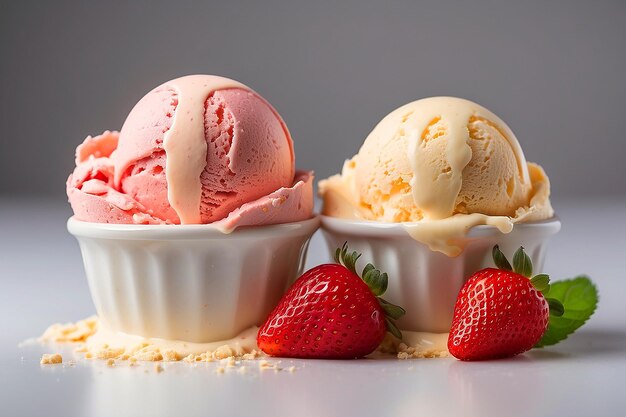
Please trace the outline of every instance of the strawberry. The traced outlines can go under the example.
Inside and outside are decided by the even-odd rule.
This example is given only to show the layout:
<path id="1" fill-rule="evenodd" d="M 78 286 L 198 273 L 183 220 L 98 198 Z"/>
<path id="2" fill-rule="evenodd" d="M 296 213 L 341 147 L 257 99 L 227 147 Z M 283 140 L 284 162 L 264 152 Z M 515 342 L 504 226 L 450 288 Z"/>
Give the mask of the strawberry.
<path id="1" fill-rule="evenodd" d="M 374 351 L 381 343 L 387 330 L 400 339 L 401 334 L 392 320 L 401 317 L 405 312 L 402 308 L 389 303 L 380 297 L 386 290 L 388 283 L 387 273 L 382 273 L 370 263 L 365 267 L 360 278 L 354 266 L 361 255 L 356 252 L 347 253 L 347 241 L 335 254 L 336 264 L 323 264 L 311 269 L 298 278 L 276 306 L 258 332 L 257 341 L 259 348 L 268 355 L 285 357 L 343 359 L 362 357 Z"/>
<path id="2" fill-rule="evenodd" d="M 540 340 L 547 328 L 550 314 L 558 316 L 563 314 L 563 307 L 559 301 L 545 298 L 542 292 L 549 290 L 549 276 L 542 273 L 529 279 L 532 274 L 532 262 L 521 246 L 515 253 L 513 259 L 514 269 L 496 244 L 492 253 L 497 268 L 487 268 L 474 273 L 461 289 L 455 305 L 453 321 L 448 340 L 448 349 L 453 356 L 462 360 L 481 360 L 511 357 L 529 350 Z"/>

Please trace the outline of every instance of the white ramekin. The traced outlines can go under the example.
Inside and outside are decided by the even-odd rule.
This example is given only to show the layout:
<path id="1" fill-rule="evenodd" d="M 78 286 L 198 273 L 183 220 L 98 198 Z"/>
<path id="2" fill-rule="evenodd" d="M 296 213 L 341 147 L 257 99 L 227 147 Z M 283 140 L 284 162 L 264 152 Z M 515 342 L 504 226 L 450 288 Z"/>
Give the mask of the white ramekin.
<path id="1" fill-rule="evenodd" d="M 303 221 L 276 225 L 239 228 L 227 235 L 209 225 L 119 225 L 85 222 L 70 218 L 67 225 L 69 230 L 78 240 L 91 293 L 99 317 L 109 329 L 136 335 L 193 342 L 208 342 L 232 338 L 248 327 L 260 324 L 278 302 L 281 296 L 302 271 L 310 238 L 319 226 L 319 217 Z"/>
<path id="2" fill-rule="evenodd" d="M 543 221 L 516 224 L 511 233 L 503 234 L 493 226 L 476 226 L 471 229 L 465 239 L 465 248 L 459 256 L 451 257 L 431 250 L 425 245 L 411 238 L 402 224 L 352 220 L 321 216 L 322 230 L 332 255 L 346 240 L 350 250 L 356 250 L 363 255 L 357 267 L 362 268 L 368 261 L 389 275 L 389 285 L 384 298 L 393 303 L 402 306 L 408 313 L 397 322 L 401 330 L 432 332 L 448 332 L 451 324 L 454 306 L 458 293 L 468 277 L 477 270 L 493 265 L 490 252 L 496 243 L 509 258 L 521 244 L 532 259 L 535 271 L 542 271 L 548 238 L 559 231 L 561 224 L 557 217 Z"/>

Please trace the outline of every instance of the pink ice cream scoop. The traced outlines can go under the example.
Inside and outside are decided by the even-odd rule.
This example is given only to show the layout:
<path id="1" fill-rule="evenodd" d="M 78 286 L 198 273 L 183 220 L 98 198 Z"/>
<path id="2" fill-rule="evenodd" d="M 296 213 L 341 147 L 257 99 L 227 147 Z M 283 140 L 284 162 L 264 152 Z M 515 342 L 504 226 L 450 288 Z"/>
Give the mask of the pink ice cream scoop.
<path id="1" fill-rule="evenodd" d="M 151 224 L 168 223 L 211 223 L 230 231 L 237 226 L 272 224 L 304 220 L 311 217 L 313 207 L 312 172 L 295 172 L 293 144 L 289 131 L 275 109 L 259 95 L 246 86 L 230 79 L 206 75 L 193 75 L 166 82 L 143 97 L 131 111 L 119 133 L 108 131 L 94 138 L 89 137 L 77 148 L 76 167 L 67 184 L 68 197 L 77 219 L 90 222 Z"/>

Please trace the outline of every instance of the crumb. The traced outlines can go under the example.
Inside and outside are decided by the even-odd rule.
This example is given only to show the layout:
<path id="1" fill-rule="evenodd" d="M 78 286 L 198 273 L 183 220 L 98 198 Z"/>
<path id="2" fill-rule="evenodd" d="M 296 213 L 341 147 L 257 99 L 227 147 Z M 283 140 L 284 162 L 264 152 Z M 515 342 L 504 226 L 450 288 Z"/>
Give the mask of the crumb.
<path id="1" fill-rule="evenodd" d="M 223 346 L 218 347 L 213 354 L 216 360 L 217 359 L 225 359 L 231 357 L 235 355 L 235 353 L 231 347 L 227 345 L 223 345 Z"/>
<path id="2" fill-rule="evenodd" d="M 247 373 L 247 368 L 246 366 L 242 366 L 238 368 L 237 372 L 241 374 L 243 374 Z"/>
<path id="3" fill-rule="evenodd" d="M 400 352 L 396 355 L 398 359 L 419 359 L 426 358 L 424 359 L 441 358 L 449 357 L 449 353 L 446 351 L 440 350 L 418 351 L 409 347 L 409 350 L 404 352 Z"/>
<path id="4" fill-rule="evenodd" d="M 41 341 L 46 342 L 52 341 L 55 342 L 84 342 L 97 331 L 98 321 L 96 316 L 92 316 L 88 318 L 74 323 L 59 324 L 61 323 L 54 324 L 48 327 L 44 333 L 40 338 Z"/>
<path id="5" fill-rule="evenodd" d="M 163 355 L 157 350 L 153 350 L 146 348 L 144 348 L 136 352 L 132 355 L 138 360 L 143 361 L 148 361 L 155 362 L 163 360 Z"/>
<path id="6" fill-rule="evenodd" d="M 154 368 L 157 373 L 160 373 L 164 371 L 164 369 L 161 365 L 160 363 L 156 363 Z"/>
<path id="7" fill-rule="evenodd" d="M 114 367 L 115 365 L 115 360 L 113 358 L 109 358 L 106 363 L 108 367 Z"/>
<path id="8" fill-rule="evenodd" d="M 164 361 L 177 361 L 181 360 L 182 355 L 181 355 L 176 351 L 172 349 L 168 349 L 168 350 L 163 351 L 162 355 Z"/>
<path id="9" fill-rule="evenodd" d="M 223 374 L 225 373 L 225 369 L 223 367 L 219 367 L 216 369 L 216 373 L 219 374 Z"/>
<path id="10" fill-rule="evenodd" d="M 276 364 L 273 364 L 266 360 L 263 360 L 259 361 L 259 368 L 261 371 L 268 370 L 273 370 L 276 372 L 283 370 L 277 365 L 281 362 L 277 362 Z"/>
<path id="11" fill-rule="evenodd" d="M 122 356 L 124 352 L 124 348 L 111 348 L 105 344 L 101 349 L 95 352 L 96 358 L 101 359 L 117 359 Z"/>
<path id="12" fill-rule="evenodd" d="M 296 367 L 294 366 L 290 366 L 292 367 L 287 368 L 287 371 L 291 373 L 294 373 L 296 369 Z"/>
<path id="13" fill-rule="evenodd" d="M 43 354 L 41 360 L 40 359 L 40 364 L 61 364 L 62 362 L 62 355 L 58 353 L 54 353 L 56 354 Z"/>
<path id="14" fill-rule="evenodd" d="M 243 355 L 242 354 L 242 359 L 245 360 L 252 360 L 256 359 L 259 355 L 259 351 L 255 350 L 252 350 L 252 351 Z"/>
<path id="15" fill-rule="evenodd" d="M 121 361 L 130 361 L 129 366 L 134 366 L 140 361 L 158 362 L 163 361 L 184 361 L 192 364 L 202 362 L 224 361 L 222 366 L 226 368 L 234 368 L 240 366 L 242 360 L 251 360 L 266 356 L 258 350 L 248 350 L 236 343 L 222 345 L 213 350 L 200 353 L 182 354 L 181 349 L 186 350 L 190 347 L 182 343 L 182 348 L 172 347 L 168 344 L 146 338 L 135 341 L 131 338 L 112 341 L 109 341 L 106 329 L 99 328 L 99 320 L 94 316 L 74 323 L 51 325 L 38 340 L 46 342 L 66 342 L 74 344 L 74 352 L 79 353 L 86 359 L 98 359 L 109 363 L 113 360 L 118 366 Z M 268 368 L 277 369 L 276 365 Z"/>

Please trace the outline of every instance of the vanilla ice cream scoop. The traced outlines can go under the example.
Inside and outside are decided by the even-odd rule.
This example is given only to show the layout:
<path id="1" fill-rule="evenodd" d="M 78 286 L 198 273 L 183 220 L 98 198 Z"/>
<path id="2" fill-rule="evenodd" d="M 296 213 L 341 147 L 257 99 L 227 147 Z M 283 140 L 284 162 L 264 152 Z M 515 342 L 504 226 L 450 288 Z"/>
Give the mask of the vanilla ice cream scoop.
<path id="1" fill-rule="evenodd" d="M 385 117 L 368 136 L 357 155 L 345 163 L 342 173 L 320 182 L 320 193 L 324 201 L 323 214 L 334 217 L 363 219 L 385 222 L 413 222 L 406 228 L 414 238 L 427 244 L 432 248 L 453 256 L 461 250 L 451 242 L 473 226 L 481 224 L 494 225 L 504 232 L 510 231 L 514 222 L 544 219 L 554 215 L 549 200 L 549 181 L 540 166 L 527 162 L 515 135 L 503 121 L 484 107 L 467 100 L 451 97 L 434 97 L 415 101 L 397 109 Z"/>

